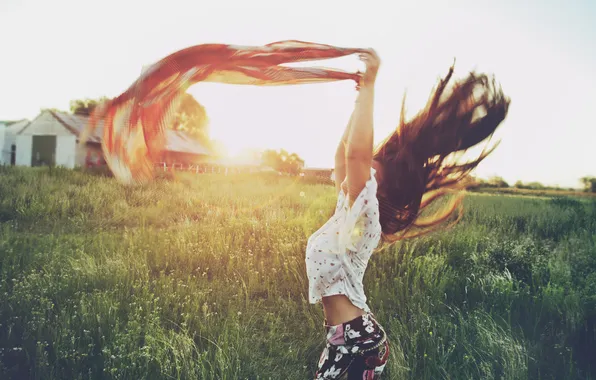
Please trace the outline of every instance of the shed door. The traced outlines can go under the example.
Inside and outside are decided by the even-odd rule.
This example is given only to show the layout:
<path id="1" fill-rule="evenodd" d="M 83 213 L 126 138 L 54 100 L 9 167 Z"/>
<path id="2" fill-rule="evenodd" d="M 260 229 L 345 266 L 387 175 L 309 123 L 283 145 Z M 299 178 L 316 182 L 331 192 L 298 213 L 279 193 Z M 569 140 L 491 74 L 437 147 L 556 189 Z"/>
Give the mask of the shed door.
<path id="1" fill-rule="evenodd" d="M 56 135 L 42 135 L 38 136 L 32 136 L 32 166 L 42 166 L 55 165 L 55 161 L 56 159 L 55 155 L 56 151 Z"/>

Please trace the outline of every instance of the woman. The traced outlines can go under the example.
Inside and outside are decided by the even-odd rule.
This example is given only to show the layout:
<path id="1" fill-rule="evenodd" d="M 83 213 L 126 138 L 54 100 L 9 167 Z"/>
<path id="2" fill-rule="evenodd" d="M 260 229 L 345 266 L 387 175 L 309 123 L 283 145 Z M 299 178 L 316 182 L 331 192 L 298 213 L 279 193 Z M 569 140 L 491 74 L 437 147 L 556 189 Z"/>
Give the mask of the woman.
<path id="1" fill-rule="evenodd" d="M 388 243 L 429 232 L 451 216 L 461 203 L 461 196 L 451 201 L 443 211 L 424 219 L 419 217 L 421 210 L 451 190 L 463 189 L 468 185 L 467 174 L 492 151 L 484 152 L 477 160 L 464 164 L 445 164 L 445 158 L 454 152 L 466 150 L 490 136 L 508 113 L 509 100 L 491 84 L 486 76 L 471 73 L 466 80 L 454 85 L 449 94 L 444 93 L 454 67 L 440 83 L 424 110 L 407 123 L 404 120 L 404 106 L 399 127 L 373 153 L 373 119 L 374 87 L 380 61 L 373 49 L 359 55 L 367 67 L 358 87 L 359 92 L 354 110 L 336 152 L 335 167 L 336 189 L 339 195 L 334 215 L 308 239 L 306 258 L 310 303 L 323 303 L 327 343 L 319 361 L 315 379 L 378 379 L 385 368 L 389 354 L 389 345 L 386 334 L 371 312 L 366 302 L 362 280 L 370 257 L 381 241 Z"/>

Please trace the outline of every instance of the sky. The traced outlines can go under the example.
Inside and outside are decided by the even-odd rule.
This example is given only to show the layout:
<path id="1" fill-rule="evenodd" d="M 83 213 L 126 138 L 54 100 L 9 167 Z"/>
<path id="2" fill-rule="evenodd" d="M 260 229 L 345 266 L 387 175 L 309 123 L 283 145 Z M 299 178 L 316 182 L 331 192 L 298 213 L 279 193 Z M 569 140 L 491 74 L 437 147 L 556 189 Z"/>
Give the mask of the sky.
<path id="1" fill-rule="evenodd" d="M 592 117 L 596 101 L 596 0 L 408 1 L 301 0 L 289 3 L 276 0 L 226 1 L 191 1 L 173 0 L 147 5 L 148 1 L 1 0 L 0 14 L 0 120 L 33 119 L 43 107 L 68 110 L 70 99 L 119 96 L 140 74 L 142 67 L 182 48 L 203 43 L 258 45 L 292 39 L 350 47 L 373 47 L 383 60 L 377 77 L 375 105 L 375 141 L 380 141 L 397 126 L 402 98 L 406 94 L 407 115 L 413 115 L 423 106 L 437 80 L 446 74 L 455 57 L 455 77 L 462 77 L 472 70 L 493 74 L 511 100 L 510 112 L 491 141 L 501 144 L 475 171 L 483 179 L 497 174 L 510 183 L 538 181 L 548 185 L 579 187 L 579 177 L 596 174 L 596 123 Z M 207 109 L 212 137 L 225 143 L 233 154 L 245 148 L 282 148 L 299 154 L 310 167 L 332 167 L 335 148 L 349 118 L 357 94 L 352 81 L 270 88 L 206 83 L 195 84 L 189 91 Z M 321 65 L 355 71 L 364 67 L 354 56 L 308 64 Z"/>

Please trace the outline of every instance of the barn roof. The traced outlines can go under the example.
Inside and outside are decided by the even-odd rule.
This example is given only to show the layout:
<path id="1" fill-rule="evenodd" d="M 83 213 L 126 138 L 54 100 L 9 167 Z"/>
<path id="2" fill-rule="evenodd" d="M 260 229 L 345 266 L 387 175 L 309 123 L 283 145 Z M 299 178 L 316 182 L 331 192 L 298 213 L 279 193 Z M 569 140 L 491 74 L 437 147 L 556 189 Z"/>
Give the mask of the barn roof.
<path id="1" fill-rule="evenodd" d="M 15 135 L 19 133 L 30 124 L 30 121 L 26 119 L 21 119 L 23 120 L 13 121 L 0 121 L 0 123 L 5 125 L 5 130 L 8 134 L 12 134 Z"/>
<path id="2" fill-rule="evenodd" d="M 211 151 L 201 143 L 184 132 L 171 130 L 166 130 L 166 151 L 202 155 L 212 155 Z M 78 137 L 84 129 L 90 117 L 80 115 L 76 115 L 63 112 L 52 111 L 48 110 L 53 116 L 57 120 L 68 130 Z M 95 143 L 101 143 L 103 134 L 103 121 L 100 120 L 92 136 L 89 137 L 89 141 Z"/>
<path id="3" fill-rule="evenodd" d="M 180 131 L 168 130 L 166 131 L 167 141 L 166 146 L 166 150 L 173 152 L 187 153 L 201 155 L 210 155 L 212 154 L 208 148 L 204 146 L 199 142 L 192 138 L 187 134 Z"/>
<path id="4" fill-rule="evenodd" d="M 79 137 L 82 132 L 85 128 L 89 119 L 87 116 L 77 115 L 66 113 L 67 112 L 48 111 L 66 128 L 78 137 Z M 101 139 L 103 134 L 103 122 L 104 121 L 100 120 L 93 134 L 94 135 L 89 136 L 88 141 L 96 143 L 101 143 Z"/>
<path id="5" fill-rule="evenodd" d="M 22 119 L 20 120 L 0 120 L 0 124 L 2 124 L 6 126 L 7 127 L 15 123 L 18 123 L 23 121 L 27 121 L 27 119 Z"/>

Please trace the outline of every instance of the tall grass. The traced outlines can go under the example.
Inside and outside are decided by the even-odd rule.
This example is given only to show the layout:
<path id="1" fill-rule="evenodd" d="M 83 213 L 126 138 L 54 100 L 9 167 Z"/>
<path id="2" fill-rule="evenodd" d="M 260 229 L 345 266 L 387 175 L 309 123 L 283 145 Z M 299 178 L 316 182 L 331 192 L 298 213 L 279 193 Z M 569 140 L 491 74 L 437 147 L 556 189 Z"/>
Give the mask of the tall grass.
<path id="1" fill-rule="evenodd" d="M 62 169 L 24 169 L 0 167 L 0 379 L 311 379 L 324 339 L 322 308 L 308 304 L 304 262 L 305 239 L 332 214 L 335 198 L 333 188 L 278 176 L 181 176 L 173 180 L 161 179 L 147 186 L 125 187 L 108 178 Z M 369 303 L 391 338 L 391 355 L 384 379 L 596 379 L 594 364 L 596 307 L 596 203 L 568 198 L 541 199 L 473 194 L 466 199 L 466 215 L 457 228 L 397 245 L 373 256 L 364 280 Z"/>

